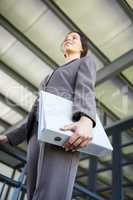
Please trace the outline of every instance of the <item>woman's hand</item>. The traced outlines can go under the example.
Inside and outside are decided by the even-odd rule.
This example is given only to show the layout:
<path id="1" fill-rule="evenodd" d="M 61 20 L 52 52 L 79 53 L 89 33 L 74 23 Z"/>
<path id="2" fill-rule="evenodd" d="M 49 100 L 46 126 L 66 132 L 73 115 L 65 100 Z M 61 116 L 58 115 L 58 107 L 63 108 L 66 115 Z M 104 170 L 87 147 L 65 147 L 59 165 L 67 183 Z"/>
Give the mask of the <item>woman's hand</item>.
<path id="1" fill-rule="evenodd" d="M 64 147 L 66 150 L 66 151 L 70 150 L 75 151 L 80 148 L 87 146 L 92 140 L 92 128 L 93 124 L 92 120 L 85 116 L 82 116 L 78 122 L 75 122 L 71 124 L 64 126 L 65 127 L 60 129 L 65 131 L 69 130 L 74 132 L 67 142 L 64 143 Z"/>
<path id="2" fill-rule="evenodd" d="M 8 139 L 6 135 L 0 135 L 0 144 L 3 144 L 8 143 Z"/>

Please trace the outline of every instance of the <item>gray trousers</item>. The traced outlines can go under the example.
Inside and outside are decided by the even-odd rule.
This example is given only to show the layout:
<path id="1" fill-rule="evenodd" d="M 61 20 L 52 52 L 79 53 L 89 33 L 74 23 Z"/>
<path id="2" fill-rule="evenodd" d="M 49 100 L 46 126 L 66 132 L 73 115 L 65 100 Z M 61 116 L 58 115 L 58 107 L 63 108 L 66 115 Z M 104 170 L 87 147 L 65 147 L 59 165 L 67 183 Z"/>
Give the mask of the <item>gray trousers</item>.
<path id="1" fill-rule="evenodd" d="M 71 200 L 72 196 L 72 193 L 78 165 L 80 157 L 80 153 L 76 151 L 76 152 L 65 151 L 64 148 L 46 143 L 39 143 L 35 134 L 31 137 L 31 138 L 29 142 L 27 156 L 27 194 L 28 200 Z"/>

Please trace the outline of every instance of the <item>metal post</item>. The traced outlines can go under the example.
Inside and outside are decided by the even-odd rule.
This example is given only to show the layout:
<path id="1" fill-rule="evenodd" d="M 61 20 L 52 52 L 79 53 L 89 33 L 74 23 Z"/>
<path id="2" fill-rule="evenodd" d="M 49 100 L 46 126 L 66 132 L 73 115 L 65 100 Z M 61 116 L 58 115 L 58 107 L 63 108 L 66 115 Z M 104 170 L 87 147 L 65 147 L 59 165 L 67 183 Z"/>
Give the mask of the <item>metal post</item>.
<path id="1" fill-rule="evenodd" d="M 96 157 L 92 157 L 90 158 L 89 167 L 89 173 L 88 182 L 89 190 L 93 192 L 96 192 L 96 183 L 97 169 L 97 161 Z"/>
<path id="2" fill-rule="evenodd" d="M 11 199 L 13 200 L 17 200 L 21 197 L 20 196 L 22 189 L 22 185 L 25 178 L 26 165 L 23 169 L 21 174 L 20 175 L 19 179 L 18 180 L 20 183 L 19 187 L 14 189 L 14 191 Z"/>
<path id="3" fill-rule="evenodd" d="M 113 168 L 112 173 L 112 199 L 115 200 L 123 200 L 122 182 L 122 160 L 121 143 L 121 133 L 119 132 L 112 134 L 113 147 L 114 149 L 112 155 L 113 156 L 112 159 L 112 164 Z"/>
<path id="4" fill-rule="evenodd" d="M 6 193 L 5 200 L 7 200 L 11 189 L 11 187 L 12 186 L 8 185 L 8 188 Z M 13 169 L 12 175 L 11 176 L 12 181 L 13 180 L 15 176 L 16 169 Z"/>

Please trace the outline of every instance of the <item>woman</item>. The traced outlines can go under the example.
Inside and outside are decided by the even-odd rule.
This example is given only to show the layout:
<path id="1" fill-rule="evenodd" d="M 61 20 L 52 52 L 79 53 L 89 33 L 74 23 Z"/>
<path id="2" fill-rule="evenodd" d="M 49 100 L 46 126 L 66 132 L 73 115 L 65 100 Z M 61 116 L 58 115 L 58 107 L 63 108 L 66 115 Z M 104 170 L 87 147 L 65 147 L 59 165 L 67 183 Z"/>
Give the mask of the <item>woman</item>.
<path id="1" fill-rule="evenodd" d="M 73 101 L 72 116 L 73 123 L 60 128 L 65 131 L 70 130 L 73 132 L 72 136 L 65 142 L 63 147 L 58 146 L 46 143 L 39 143 L 37 139 L 38 113 L 38 97 L 29 115 L 28 120 L 20 127 L 6 136 L 1 137 L 0 141 L 4 143 L 8 141 L 13 145 L 15 145 L 21 142 L 27 137 L 28 142 L 27 169 L 28 173 L 27 180 L 27 192 L 28 200 L 70 200 L 72 196 L 72 192 L 76 175 L 80 154 L 77 149 L 84 147 L 90 143 L 92 139 L 92 129 L 96 124 L 96 111 L 95 92 L 94 90 L 96 78 L 96 67 L 91 56 L 87 54 L 88 49 L 87 42 L 83 35 L 77 32 L 71 32 L 67 34 L 63 43 L 63 50 L 66 63 L 54 71 L 51 76 L 46 79 L 41 83 L 40 88 L 44 90 L 63 97 Z"/>

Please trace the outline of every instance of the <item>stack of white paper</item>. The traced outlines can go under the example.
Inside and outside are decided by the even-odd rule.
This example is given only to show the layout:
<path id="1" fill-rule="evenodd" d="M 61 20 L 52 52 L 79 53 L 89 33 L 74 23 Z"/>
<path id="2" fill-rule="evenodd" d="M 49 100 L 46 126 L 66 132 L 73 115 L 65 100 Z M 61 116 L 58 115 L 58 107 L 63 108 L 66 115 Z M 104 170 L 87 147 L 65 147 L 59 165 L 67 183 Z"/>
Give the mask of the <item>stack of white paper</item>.
<path id="1" fill-rule="evenodd" d="M 45 91 L 40 91 L 39 96 L 39 113 L 38 134 L 38 139 L 41 141 L 46 142 L 57 145 L 62 146 L 67 139 L 74 133 L 70 131 L 63 131 L 59 129 L 65 126 L 63 125 L 69 125 L 67 124 L 73 123 L 72 118 L 72 106 L 73 102 L 64 98 Z M 92 134 L 93 132 L 93 139 L 91 143 L 86 147 L 78 149 L 80 150 L 78 151 L 93 155 L 97 156 L 101 156 L 106 154 L 107 153 L 111 153 L 113 149 L 103 127 L 97 114 L 96 115 L 96 125 L 93 129 Z"/>

